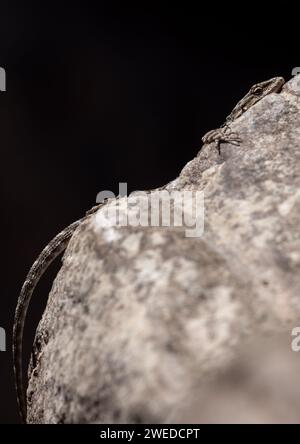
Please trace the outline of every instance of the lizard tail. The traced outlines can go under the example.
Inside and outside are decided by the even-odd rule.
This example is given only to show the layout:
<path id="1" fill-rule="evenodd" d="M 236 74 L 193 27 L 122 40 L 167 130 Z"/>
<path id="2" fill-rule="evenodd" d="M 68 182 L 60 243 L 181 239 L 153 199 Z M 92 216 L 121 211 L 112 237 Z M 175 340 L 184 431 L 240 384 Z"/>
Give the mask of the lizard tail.
<path id="1" fill-rule="evenodd" d="M 13 363 L 16 389 L 20 415 L 23 423 L 26 423 L 27 411 L 26 392 L 24 387 L 23 378 L 22 352 L 23 344 L 23 334 L 25 321 L 28 308 L 33 292 L 40 279 L 50 265 L 60 253 L 64 251 L 72 235 L 82 220 L 78 220 L 59 233 L 43 250 L 32 266 L 22 287 L 16 308 L 13 332 Z"/>

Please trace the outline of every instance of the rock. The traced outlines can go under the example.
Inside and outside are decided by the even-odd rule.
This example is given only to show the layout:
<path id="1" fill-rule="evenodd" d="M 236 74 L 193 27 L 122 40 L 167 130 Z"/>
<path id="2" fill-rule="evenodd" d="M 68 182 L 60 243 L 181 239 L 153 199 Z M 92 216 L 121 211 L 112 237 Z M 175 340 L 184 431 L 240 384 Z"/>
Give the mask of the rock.
<path id="1" fill-rule="evenodd" d="M 204 193 L 205 213 L 204 234 L 200 237 L 187 237 L 185 227 L 116 226 L 110 223 L 117 201 L 111 200 L 76 231 L 64 255 L 62 267 L 54 283 L 46 309 L 37 331 L 29 375 L 28 402 L 28 423 L 157 423 L 186 421 L 197 392 L 201 412 L 201 395 L 207 401 L 200 388 L 216 382 L 235 362 L 240 350 L 254 338 L 280 333 L 291 342 L 291 329 L 300 324 L 300 100 L 300 75 L 285 85 L 281 93 L 268 95 L 232 124 L 232 129 L 240 135 L 242 142 L 239 146 L 221 144 L 221 156 L 213 144 L 205 145 L 194 159 L 185 166 L 178 178 L 164 187 L 165 191 Z M 117 200 L 122 218 L 135 214 L 136 208 L 126 209 L 124 197 Z M 141 196 L 140 205 L 147 206 L 147 196 Z"/>

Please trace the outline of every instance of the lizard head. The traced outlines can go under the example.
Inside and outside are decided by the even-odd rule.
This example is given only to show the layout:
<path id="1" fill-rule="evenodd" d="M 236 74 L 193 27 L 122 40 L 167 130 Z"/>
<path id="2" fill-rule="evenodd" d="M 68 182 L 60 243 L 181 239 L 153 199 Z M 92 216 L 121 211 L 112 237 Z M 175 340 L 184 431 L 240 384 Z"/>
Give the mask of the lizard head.
<path id="1" fill-rule="evenodd" d="M 274 77 L 274 78 L 261 82 L 252 86 L 247 94 L 240 100 L 226 120 L 229 121 L 233 121 L 239 117 L 251 107 L 263 98 L 269 94 L 279 92 L 285 82 L 282 77 Z"/>
<path id="2" fill-rule="evenodd" d="M 259 83 L 252 86 L 248 94 L 252 95 L 255 97 L 259 97 L 259 100 L 260 99 L 268 94 L 280 91 L 284 83 L 284 79 L 281 77 L 276 77 Z"/>

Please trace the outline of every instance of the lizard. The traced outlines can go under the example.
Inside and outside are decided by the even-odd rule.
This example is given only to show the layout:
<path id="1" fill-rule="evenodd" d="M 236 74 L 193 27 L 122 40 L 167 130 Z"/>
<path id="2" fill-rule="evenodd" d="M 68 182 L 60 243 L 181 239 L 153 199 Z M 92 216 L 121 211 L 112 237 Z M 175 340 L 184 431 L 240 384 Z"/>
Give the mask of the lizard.
<path id="1" fill-rule="evenodd" d="M 238 145 L 241 141 L 240 137 L 235 133 L 230 131 L 230 124 L 242 115 L 250 108 L 266 96 L 270 94 L 279 92 L 285 82 L 282 77 L 275 77 L 252 86 L 248 92 L 237 104 L 226 118 L 225 122 L 217 129 L 212 130 L 206 133 L 202 138 L 202 143 L 207 144 L 215 142 L 220 155 L 220 143 L 230 143 L 236 145 Z"/>
<path id="2" fill-rule="evenodd" d="M 104 204 L 102 202 L 87 212 L 85 216 L 71 224 L 53 238 L 42 251 L 30 269 L 23 285 L 19 296 L 15 313 L 13 332 L 13 360 L 17 397 L 21 419 L 25 424 L 27 413 L 26 394 L 23 382 L 22 351 L 24 325 L 29 304 L 34 290 L 39 281 L 49 266 L 66 248 L 75 230 L 92 214 Z M 253 85 L 249 91 L 237 104 L 232 111 L 227 117 L 224 124 L 219 128 L 208 132 L 201 138 L 204 144 L 216 142 L 219 152 L 221 143 L 230 143 L 237 144 L 241 141 L 237 134 L 230 132 L 230 124 L 238 118 L 260 100 L 269 94 L 279 92 L 284 83 L 283 77 L 276 77 L 269 80 Z"/>

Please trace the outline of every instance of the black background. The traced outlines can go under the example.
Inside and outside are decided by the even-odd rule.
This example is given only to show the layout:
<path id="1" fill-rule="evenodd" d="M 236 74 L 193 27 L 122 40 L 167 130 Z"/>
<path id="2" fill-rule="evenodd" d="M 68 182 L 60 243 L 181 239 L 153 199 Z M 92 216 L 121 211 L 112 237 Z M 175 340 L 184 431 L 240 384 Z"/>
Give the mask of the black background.
<path id="1" fill-rule="evenodd" d="M 41 248 L 61 229 L 84 214 L 95 202 L 96 193 L 107 188 L 118 194 L 118 182 L 127 182 L 129 190 L 154 188 L 174 179 L 186 163 L 196 155 L 201 146 L 201 136 L 207 131 L 220 125 L 236 103 L 254 83 L 280 74 L 289 80 L 293 67 L 300 65 L 298 50 L 291 47 L 297 42 L 297 28 L 284 29 L 281 14 L 277 10 L 277 17 L 262 19 L 259 10 L 246 5 L 241 8 L 239 18 L 235 15 L 229 20 L 220 14 L 205 14 L 196 9 L 173 7 L 158 10 L 151 6 L 109 8 L 100 1 L 97 7 L 86 4 L 54 7 L 30 7 L 28 1 L 19 7 L 1 3 L 0 22 L 0 65 L 7 70 L 7 92 L 0 92 L 1 188 L 1 231 L 2 237 L 0 326 L 7 330 L 8 351 L 0 353 L 0 423 L 17 423 L 18 419 L 12 373 L 11 351 L 11 334 L 14 310 L 19 291 L 28 270 Z M 28 359 L 35 329 L 41 315 L 52 280 L 58 268 L 59 262 L 50 271 L 37 290 L 27 326 L 25 354 Z"/>

